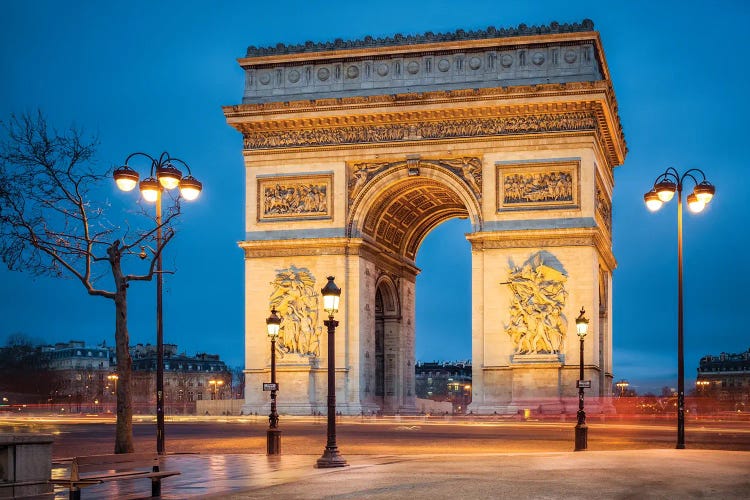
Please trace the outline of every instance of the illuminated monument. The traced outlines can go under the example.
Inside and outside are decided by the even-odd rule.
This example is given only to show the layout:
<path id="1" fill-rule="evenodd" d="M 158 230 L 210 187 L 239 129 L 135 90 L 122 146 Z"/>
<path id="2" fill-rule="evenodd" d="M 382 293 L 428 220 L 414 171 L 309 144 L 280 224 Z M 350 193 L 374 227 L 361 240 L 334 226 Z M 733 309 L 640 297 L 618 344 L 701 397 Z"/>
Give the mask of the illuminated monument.
<path id="1" fill-rule="evenodd" d="M 470 219 L 472 256 L 472 330 L 473 402 L 470 409 L 476 413 L 506 413 L 542 403 L 556 409 L 575 395 L 579 361 L 574 319 L 582 306 L 593 316 L 585 350 L 585 376 L 592 381 L 591 396 L 611 394 L 611 276 L 616 263 L 611 249 L 613 169 L 623 162 L 626 150 L 615 98 L 599 36 L 588 19 L 583 23 L 425 35 L 251 48 L 239 62 L 247 76 L 242 104 L 223 108 L 228 123 L 243 134 L 246 172 L 246 238 L 240 244 L 245 256 L 246 378 L 245 412 L 267 412 L 269 401 L 260 386 L 270 380 L 270 356 L 263 322 L 274 306 L 282 317 L 277 374 L 280 412 L 305 414 L 326 409 L 326 337 L 322 332 L 321 288 L 331 274 L 343 290 L 336 334 L 337 406 L 342 413 L 414 411 L 416 253 L 425 235 L 441 222 L 456 217 Z"/>

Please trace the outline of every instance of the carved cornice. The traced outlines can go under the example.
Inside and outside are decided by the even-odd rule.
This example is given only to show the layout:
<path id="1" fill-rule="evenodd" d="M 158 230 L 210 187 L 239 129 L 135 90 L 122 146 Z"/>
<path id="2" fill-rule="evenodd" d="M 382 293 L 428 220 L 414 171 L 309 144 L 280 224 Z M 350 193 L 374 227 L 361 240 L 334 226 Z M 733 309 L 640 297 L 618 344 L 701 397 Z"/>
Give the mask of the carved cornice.
<path id="1" fill-rule="evenodd" d="M 442 140 L 551 133 L 594 132 L 607 156 L 610 167 L 621 164 L 627 151 L 624 138 L 616 112 L 614 94 L 608 82 L 555 84 L 511 89 L 472 89 L 424 93 L 290 102 L 279 108 L 269 104 L 230 106 L 223 108 L 229 123 L 243 133 L 245 150 L 274 150 L 329 147 L 431 140 Z M 450 107 L 435 105 L 497 100 L 507 96 L 544 98 L 565 97 L 565 100 L 517 104 Z M 348 113 L 320 116 L 321 112 L 340 111 L 378 107 L 379 113 L 361 114 Z M 392 107 L 402 108 L 410 104 L 423 106 L 431 109 L 387 111 Z M 318 116 L 300 115 L 305 112 L 314 112 Z M 273 115 L 276 119 L 264 119 L 264 115 Z M 289 113 L 294 117 L 282 118 Z"/>
<path id="2" fill-rule="evenodd" d="M 454 32 L 438 33 L 427 32 L 419 35 L 409 35 L 397 34 L 391 37 L 376 38 L 369 36 L 356 40 L 344 40 L 339 38 L 331 42 L 316 42 L 308 41 L 303 44 L 287 45 L 280 43 L 274 46 L 266 47 L 248 46 L 246 58 L 266 56 L 354 49 L 364 49 L 433 43 L 526 36 L 585 32 L 594 30 L 594 22 L 589 19 L 585 19 L 580 23 L 567 23 L 561 24 L 555 21 L 548 25 L 532 26 L 521 24 L 517 27 L 505 28 L 488 27 L 484 30 L 466 31 L 460 29 Z"/>
<path id="3" fill-rule="evenodd" d="M 242 241 L 237 244 L 244 251 L 245 259 L 276 257 L 288 257 L 334 255 L 359 256 L 372 262 L 391 273 L 414 281 L 419 270 L 413 261 L 400 256 L 388 250 L 383 246 L 367 238 L 310 238 L 312 239 L 248 241 Z"/>
<path id="4" fill-rule="evenodd" d="M 612 244 L 610 236 L 601 229 L 595 228 L 563 228 L 552 230 L 522 230 L 483 232 L 467 235 L 467 239 L 472 246 L 472 251 L 481 251 L 491 249 L 522 248 L 543 248 L 581 246 L 587 246 L 594 247 L 605 264 L 610 271 L 615 269 L 617 264 L 612 251 Z"/>
<path id="5" fill-rule="evenodd" d="M 346 253 L 346 238 L 306 238 L 304 239 L 264 240 L 244 241 L 238 243 L 239 247 L 244 251 L 245 258 L 272 257 L 306 256 L 319 255 L 340 255 Z"/>

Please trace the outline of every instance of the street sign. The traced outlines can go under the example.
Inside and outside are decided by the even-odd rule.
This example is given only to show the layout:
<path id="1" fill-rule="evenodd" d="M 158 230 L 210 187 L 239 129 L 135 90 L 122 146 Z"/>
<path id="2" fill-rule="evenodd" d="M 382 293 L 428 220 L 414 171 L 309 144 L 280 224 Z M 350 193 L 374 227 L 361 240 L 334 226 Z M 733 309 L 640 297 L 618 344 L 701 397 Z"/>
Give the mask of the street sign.
<path id="1" fill-rule="evenodd" d="M 577 383 L 577 388 L 591 388 L 591 381 L 589 380 L 578 380 Z"/>
<path id="2" fill-rule="evenodd" d="M 278 385 L 278 383 L 264 383 L 262 384 L 263 388 L 263 391 L 277 391 L 279 390 Z"/>

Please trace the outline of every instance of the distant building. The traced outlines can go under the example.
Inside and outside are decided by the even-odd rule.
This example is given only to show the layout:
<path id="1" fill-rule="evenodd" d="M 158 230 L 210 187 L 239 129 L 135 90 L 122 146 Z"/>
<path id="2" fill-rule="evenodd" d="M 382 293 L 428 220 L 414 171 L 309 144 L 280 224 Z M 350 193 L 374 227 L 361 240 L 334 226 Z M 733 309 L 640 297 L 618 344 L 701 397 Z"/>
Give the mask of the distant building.
<path id="1" fill-rule="evenodd" d="M 86 346 L 84 341 L 72 340 L 66 343 L 41 346 L 42 355 L 47 363 L 47 367 L 56 374 L 55 388 L 50 397 L 50 403 L 66 403 L 80 412 L 82 404 L 88 408 L 94 406 L 101 405 L 113 399 L 113 381 L 109 376 L 113 373 L 116 362 L 114 350 L 103 343 L 98 346 Z"/>
<path id="2" fill-rule="evenodd" d="M 167 408 L 171 407 L 177 412 L 189 411 L 195 401 L 205 399 L 221 399 L 232 397 L 232 375 L 225 362 L 221 361 L 219 355 L 202 353 L 190 356 L 184 353 L 178 353 L 177 344 L 164 344 L 164 400 Z M 139 344 L 130 348 L 133 371 L 133 402 L 136 407 L 146 404 L 155 404 L 157 355 L 156 346 Z"/>
<path id="3" fill-rule="evenodd" d="M 112 411 L 116 398 L 116 375 L 117 361 L 114 348 L 102 344 L 98 346 L 86 346 L 83 341 L 72 340 L 66 343 L 60 343 L 40 347 L 49 369 L 56 374 L 55 392 L 50 395 L 50 403 L 69 405 L 71 411 Z M 164 399 L 166 412 L 189 413 L 194 411 L 194 402 L 203 399 L 220 399 L 232 397 L 232 374 L 218 355 L 202 353 L 191 356 L 178 352 L 176 344 L 164 344 Z M 135 411 L 139 413 L 150 413 L 154 411 L 156 388 L 156 346 L 138 344 L 130 347 L 132 362 L 131 396 Z"/>
<path id="4" fill-rule="evenodd" d="M 698 370 L 696 384 L 696 392 L 700 395 L 713 397 L 726 401 L 731 401 L 743 405 L 750 399 L 750 348 L 748 351 L 737 354 L 722 353 L 718 356 L 708 355 L 701 358 Z"/>
<path id="5" fill-rule="evenodd" d="M 472 379 L 472 367 L 471 362 L 447 362 L 443 363 L 433 362 L 417 362 L 415 366 L 415 390 L 417 398 L 428 399 L 435 401 L 447 401 L 453 403 L 453 413 L 465 413 L 467 406 L 472 402 L 472 393 L 471 389 Z"/>

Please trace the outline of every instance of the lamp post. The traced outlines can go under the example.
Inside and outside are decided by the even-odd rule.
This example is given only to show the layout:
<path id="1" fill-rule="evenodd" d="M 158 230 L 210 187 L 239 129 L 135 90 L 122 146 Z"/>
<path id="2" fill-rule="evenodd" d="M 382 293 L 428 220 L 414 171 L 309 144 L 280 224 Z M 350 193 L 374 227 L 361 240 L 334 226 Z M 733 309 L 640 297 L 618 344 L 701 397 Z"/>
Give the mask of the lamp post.
<path id="1" fill-rule="evenodd" d="M 279 334 L 281 319 L 277 314 L 275 307 L 271 309 L 271 314 L 266 320 L 267 330 L 267 334 L 270 340 L 271 346 L 271 408 L 269 416 L 269 428 L 267 431 L 267 455 L 280 455 L 280 438 L 281 432 L 278 428 L 279 417 L 277 412 L 276 403 L 276 395 L 277 391 L 276 378 L 276 341 Z"/>
<path id="2" fill-rule="evenodd" d="M 116 397 L 117 389 L 117 382 L 119 378 L 120 377 L 116 374 L 110 374 L 106 377 L 114 387 L 113 391 L 110 393 Z M 116 412 L 116 407 L 115 410 Z"/>
<path id="3" fill-rule="evenodd" d="M 584 408 L 584 339 L 587 333 L 589 320 L 584 315 L 585 311 L 582 306 L 579 316 L 576 319 L 576 327 L 580 342 L 579 373 L 578 387 L 579 395 L 579 408 L 577 414 L 577 423 L 575 427 L 575 447 L 574 451 L 583 451 L 587 449 L 587 431 L 586 416 Z"/>
<path id="4" fill-rule="evenodd" d="M 214 400 L 218 399 L 216 394 L 219 394 L 219 387 L 223 385 L 225 381 L 221 380 L 218 380 L 212 379 L 208 381 L 208 382 L 211 387 L 212 400 L 213 399 Z"/>
<path id="5" fill-rule="evenodd" d="M 696 385 L 698 389 L 699 394 L 705 394 L 706 391 L 710 383 L 708 380 L 700 379 L 696 381 Z"/>
<path id="6" fill-rule="evenodd" d="M 623 397 L 625 391 L 629 386 L 629 382 L 628 382 L 624 379 L 616 383 L 616 386 L 619 390 L 619 397 Z"/>
<path id="7" fill-rule="evenodd" d="M 328 376 L 327 443 L 323 455 L 317 460 L 316 467 L 323 468 L 343 467 L 349 465 L 339 452 L 336 442 L 336 406 L 335 383 L 335 329 L 340 323 L 333 319 L 333 315 L 338 311 L 341 289 L 336 286 L 333 276 L 329 276 L 327 284 L 320 290 L 323 297 L 324 309 L 329 315 L 328 320 L 324 321 L 328 334 Z"/>
<path id="8" fill-rule="evenodd" d="M 112 393 L 116 395 L 117 389 L 117 382 L 119 378 L 120 377 L 116 374 L 111 374 L 107 376 L 107 378 L 112 384 L 113 382 L 114 389 Z"/>
<path id="9" fill-rule="evenodd" d="M 715 187 L 707 181 L 704 172 L 698 169 L 691 169 L 680 175 L 675 168 L 669 167 L 666 171 L 657 177 L 651 190 L 644 195 L 644 200 L 649 210 L 656 211 L 665 203 L 669 201 L 677 194 L 678 283 L 678 325 L 677 329 L 678 339 L 677 345 L 678 353 L 677 438 L 676 449 L 685 449 L 684 423 L 684 354 L 683 331 L 683 264 L 682 221 L 682 194 L 684 182 L 689 179 L 693 181 L 694 185 L 693 191 L 686 199 L 689 210 L 695 213 L 701 212 L 714 196 L 715 192 Z M 695 176 L 700 175 L 700 182 Z"/>
<path id="10" fill-rule="evenodd" d="M 122 166 L 118 168 L 112 173 L 118 188 L 124 191 L 132 191 L 137 184 L 144 199 L 148 202 L 155 202 L 156 222 L 156 333 L 157 355 L 156 390 L 157 440 L 157 454 L 165 454 L 164 439 L 164 353 L 163 336 L 162 293 L 163 286 L 162 265 L 162 190 L 179 188 L 181 196 L 189 201 L 196 200 L 202 189 L 202 184 L 192 176 L 190 168 L 184 161 L 170 156 L 167 152 L 163 152 L 158 159 L 141 152 L 136 152 L 129 155 Z M 151 161 L 149 177 L 138 183 L 140 175 L 127 164 L 134 156 L 142 156 Z M 182 172 L 173 165 L 174 161 L 181 164 L 188 170 L 188 175 L 183 177 Z M 145 258 L 144 252 L 141 258 Z"/>

